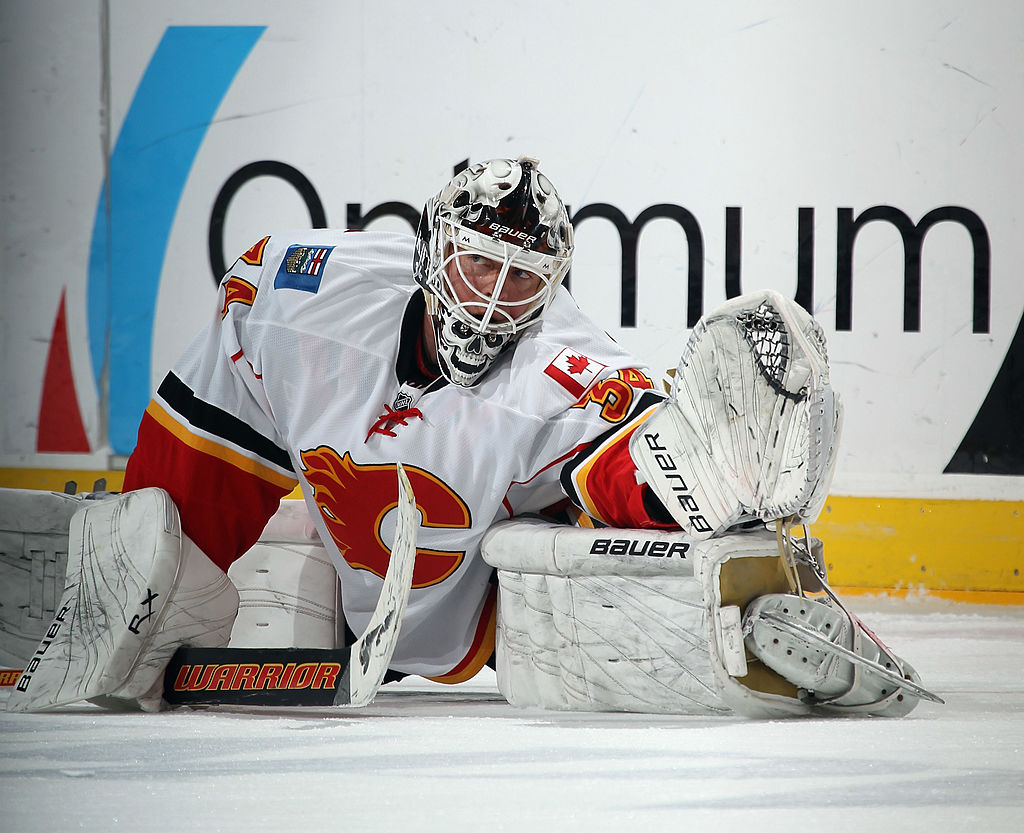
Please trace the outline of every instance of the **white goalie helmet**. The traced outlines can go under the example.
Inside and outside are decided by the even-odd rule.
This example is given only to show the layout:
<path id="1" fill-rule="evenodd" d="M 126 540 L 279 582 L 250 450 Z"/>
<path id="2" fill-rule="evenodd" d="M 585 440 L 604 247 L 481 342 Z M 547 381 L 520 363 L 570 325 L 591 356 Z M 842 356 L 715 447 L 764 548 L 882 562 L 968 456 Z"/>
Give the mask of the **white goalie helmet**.
<path id="1" fill-rule="evenodd" d="M 474 385 L 500 354 L 517 340 L 525 329 L 537 323 L 570 268 L 574 233 L 565 207 L 550 181 L 538 169 L 538 161 L 522 156 L 518 160 L 496 159 L 475 164 L 456 175 L 425 207 L 418 227 L 414 274 L 425 293 L 428 313 L 432 316 L 440 368 L 444 378 L 465 388 Z M 474 264 L 486 263 L 490 277 L 482 284 L 474 279 Z M 529 293 L 516 293 L 514 284 L 522 279 Z"/>

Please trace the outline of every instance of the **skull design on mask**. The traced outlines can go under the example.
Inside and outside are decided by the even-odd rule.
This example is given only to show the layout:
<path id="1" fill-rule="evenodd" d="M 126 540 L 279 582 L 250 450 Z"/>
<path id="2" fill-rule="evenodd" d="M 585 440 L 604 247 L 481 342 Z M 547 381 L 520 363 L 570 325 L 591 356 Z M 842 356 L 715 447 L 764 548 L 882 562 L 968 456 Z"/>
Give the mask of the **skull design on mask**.
<path id="1" fill-rule="evenodd" d="M 481 331 L 456 315 L 440 309 L 435 317 L 436 338 L 438 358 L 444 376 L 455 384 L 467 387 L 473 385 L 504 349 L 512 343 L 512 335 Z"/>

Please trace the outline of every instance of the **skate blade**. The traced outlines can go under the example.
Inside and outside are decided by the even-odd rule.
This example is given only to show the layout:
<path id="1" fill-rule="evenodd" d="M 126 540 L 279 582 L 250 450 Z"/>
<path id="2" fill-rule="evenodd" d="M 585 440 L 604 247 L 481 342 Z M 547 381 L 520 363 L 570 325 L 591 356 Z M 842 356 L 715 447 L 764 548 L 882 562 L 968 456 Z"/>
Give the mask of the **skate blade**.
<path id="1" fill-rule="evenodd" d="M 880 664 L 867 659 L 848 649 L 834 643 L 824 636 L 791 617 L 771 611 L 762 611 L 756 618 L 782 633 L 799 636 L 808 641 L 809 647 L 819 647 L 832 653 L 837 654 L 871 673 L 875 674 L 923 699 L 939 704 L 945 704 L 944 700 L 918 684 L 887 668 Z"/>

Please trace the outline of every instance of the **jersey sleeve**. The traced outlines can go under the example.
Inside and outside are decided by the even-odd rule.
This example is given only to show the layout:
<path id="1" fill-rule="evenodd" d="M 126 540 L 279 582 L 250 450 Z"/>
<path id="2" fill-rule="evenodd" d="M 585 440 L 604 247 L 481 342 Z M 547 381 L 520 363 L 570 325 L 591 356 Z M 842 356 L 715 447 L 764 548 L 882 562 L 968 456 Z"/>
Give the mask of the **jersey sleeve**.
<path id="1" fill-rule="evenodd" d="M 168 491 L 180 512 L 183 531 L 223 570 L 255 543 L 279 503 L 297 484 L 291 459 L 276 427 L 263 387 L 258 354 L 259 342 L 249 331 L 249 318 L 259 293 L 269 238 L 264 238 L 238 259 L 219 287 L 216 315 L 161 382 L 142 419 L 136 447 L 127 463 L 124 491 L 156 486 Z"/>
<path id="2" fill-rule="evenodd" d="M 633 433 L 663 400 L 663 396 L 647 390 L 639 397 L 636 405 L 622 423 L 608 429 L 567 461 L 560 467 L 560 480 L 562 489 L 578 512 L 573 519 L 575 523 L 590 527 L 601 526 L 625 529 L 676 530 L 680 527 L 639 475 L 629 449 Z"/>
<path id="3" fill-rule="evenodd" d="M 648 486 L 639 479 L 627 445 L 634 431 L 664 399 L 644 370 L 636 367 L 610 367 L 575 350 L 561 352 L 543 371 L 544 375 L 572 397 L 539 433 L 537 447 L 528 456 L 531 475 L 522 483 L 514 483 L 508 494 L 505 508 L 508 515 L 537 513 L 558 521 L 629 528 L 678 529 Z M 587 371 L 596 368 L 595 374 L 588 379 Z"/>
<path id="4" fill-rule="evenodd" d="M 560 467 L 560 482 L 563 490 L 578 511 L 575 520 L 579 525 L 594 526 L 600 525 L 620 528 L 671 529 L 679 528 L 649 487 L 641 478 L 629 452 L 629 441 L 633 434 L 663 400 L 663 396 L 652 389 L 641 390 L 630 388 L 633 399 L 615 423 L 592 441 L 586 444 Z M 601 383 L 595 387 L 600 396 Z"/>

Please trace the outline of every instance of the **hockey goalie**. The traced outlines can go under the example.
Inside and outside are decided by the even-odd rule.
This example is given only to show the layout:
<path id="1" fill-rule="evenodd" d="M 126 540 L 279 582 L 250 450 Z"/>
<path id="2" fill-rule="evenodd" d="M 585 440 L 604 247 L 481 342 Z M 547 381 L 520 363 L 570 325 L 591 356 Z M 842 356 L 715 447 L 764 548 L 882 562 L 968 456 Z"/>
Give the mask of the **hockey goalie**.
<path id="1" fill-rule="evenodd" d="M 639 362 L 582 313 L 561 284 L 571 264 L 574 237 L 566 208 L 534 158 L 522 157 L 477 163 L 458 173 L 425 207 L 416 235 L 318 230 L 267 236 L 239 257 L 221 283 L 212 320 L 162 381 L 144 415 L 121 495 L 99 496 L 42 516 L 32 498 L 0 495 L 0 510 L 14 518 L 0 564 L 6 574 L 0 602 L 0 655 L 28 658 L 8 709 L 35 712 L 86 700 L 108 706 L 160 709 L 165 668 L 179 646 L 259 645 L 270 630 L 243 633 L 255 592 L 282 604 L 275 638 L 296 647 L 312 636 L 287 620 L 315 623 L 316 640 L 365 638 L 391 628 L 385 671 L 457 684 L 493 663 L 502 693 L 514 704 L 555 708 L 785 715 L 815 710 L 900 715 L 928 695 L 911 667 L 881 644 L 829 591 L 817 541 L 798 531 L 816 518 L 829 490 L 841 421 L 821 329 L 803 309 L 774 291 L 736 297 L 702 319 L 692 333 L 666 398 Z M 268 540 L 281 499 L 301 487 L 314 550 Z M 67 538 L 66 565 L 30 542 L 33 525 Z M 21 620 L 41 589 L 54 614 L 34 630 Z M 256 572 L 240 578 L 237 565 L 255 548 L 262 554 Z M 409 553 L 409 577 L 393 568 Z"/>
<path id="2" fill-rule="evenodd" d="M 927 693 L 910 665 L 893 654 L 843 604 L 827 585 L 821 542 L 805 533 L 825 500 L 835 454 L 842 410 L 829 385 L 824 343 L 819 328 L 804 311 L 772 292 L 734 300 L 705 318 L 696 329 L 676 372 L 670 397 L 639 413 L 561 472 L 566 491 L 591 514 L 576 511 L 576 526 L 535 517 L 498 522 L 484 536 L 481 555 L 496 571 L 499 586 L 495 663 L 501 693 L 514 705 L 561 709 L 779 716 L 821 712 L 904 715 Z M 311 521 L 294 502 L 287 502 L 231 575 L 243 599 L 231 644 L 332 647 L 337 639 L 333 571 Z M 589 501 L 588 481 L 606 453 L 625 442 L 640 479 L 654 491 L 682 531 L 613 528 L 601 522 L 601 507 Z M 28 507 L 8 495 L 3 526 L 34 524 L 40 540 L 69 526 L 76 500 L 53 495 L 48 520 L 23 516 Z M 204 640 L 223 645 L 236 607 L 235 588 L 215 577 L 204 598 L 228 598 L 221 623 L 202 627 Z M 7 618 L 3 624 L 7 664 L 27 659 L 35 642 Z M 49 552 L 50 573 L 63 573 L 64 564 Z M 139 690 L 135 698 L 155 708 L 154 695 Z M 174 641 L 198 644 L 187 630 Z"/>

